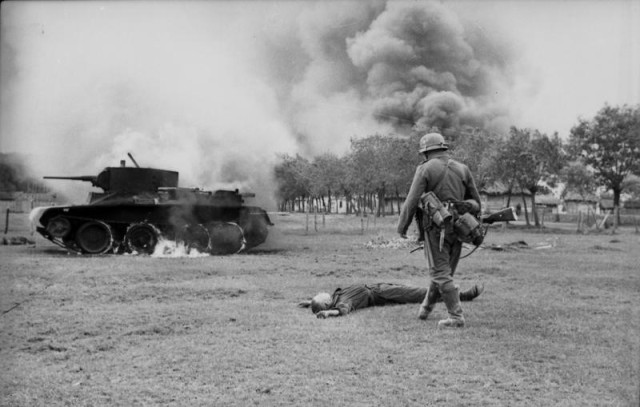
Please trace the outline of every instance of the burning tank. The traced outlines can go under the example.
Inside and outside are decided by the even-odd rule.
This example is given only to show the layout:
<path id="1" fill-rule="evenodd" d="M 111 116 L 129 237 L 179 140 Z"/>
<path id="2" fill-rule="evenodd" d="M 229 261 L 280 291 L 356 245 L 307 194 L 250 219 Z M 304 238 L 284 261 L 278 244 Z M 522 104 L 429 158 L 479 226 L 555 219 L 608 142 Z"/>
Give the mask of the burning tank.
<path id="1" fill-rule="evenodd" d="M 90 192 L 88 204 L 34 208 L 30 216 L 37 232 L 59 246 L 81 253 L 91 254 L 114 253 L 153 253 L 158 242 L 162 239 L 172 240 L 185 245 L 186 249 L 215 254 L 232 254 L 260 245 L 267 239 L 269 225 L 273 225 L 264 209 L 244 204 L 245 198 L 252 198 L 255 194 L 240 194 L 238 190 L 225 190 L 207 191 L 196 188 L 178 188 L 178 172 L 161 169 L 141 168 L 129 153 L 135 167 L 127 167 L 122 160 L 119 167 L 107 167 L 96 176 L 49 176 L 44 179 L 63 179 L 89 182 L 104 192 Z"/>

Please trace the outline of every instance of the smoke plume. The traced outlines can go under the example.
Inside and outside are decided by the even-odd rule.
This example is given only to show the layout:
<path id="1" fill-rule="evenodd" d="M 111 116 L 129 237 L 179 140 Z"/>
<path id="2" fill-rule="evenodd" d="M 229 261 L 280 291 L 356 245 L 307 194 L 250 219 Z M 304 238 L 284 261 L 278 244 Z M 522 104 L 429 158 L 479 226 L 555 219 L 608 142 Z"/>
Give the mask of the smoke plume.
<path id="1" fill-rule="evenodd" d="M 327 145 L 343 144 L 356 134 L 355 130 L 374 132 L 405 132 L 413 128 L 438 127 L 445 132 L 454 130 L 462 124 L 494 130 L 504 130 L 510 113 L 507 102 L 508 90 L 512 84 L 512 50 L 484 29 L 464 22 L 442 4 L 424 2 L 354 3 L 347 2 L 337 14 L 334 3 L 319 4 L 301 13 L 296 26 L 272 38 L 268 51 L 273 57 L 271 66 L 272 72 L 282 86 L 279 93 L 293 131 L 306 141 L 312 151 Z"/>
<path id="2" fill-rule="evenodd" d="M 180 171 L 180 185 L 212 189 L 224 187 L 254 192 L 263 200 L 271 200 L 274 190 L 271 170 L 279 153 L 317 154 L 326 151 L 345 152 L 352 137 L 406 132 L 415 127 L 438 126 L 446 132 L 465 124 L 493 129 L 506 125 L 509 114 L 506 95 L 511 79 L 511 57 L 508 48 L 480 28 L 468 25 L 440 3 L 412 2 L 218 2 L 4 2 L 2 10 L 2 98 L 0 151 L 28 153 L 33 159 L 30 164 L 37 175 L 94 175 L 103 167 L 117 165 L 130 152 L 142 167 L 163 168 Z M 77 184 L 61 181 L 54 185 L 73 197 L 70 190 L 85 191 Z"/>

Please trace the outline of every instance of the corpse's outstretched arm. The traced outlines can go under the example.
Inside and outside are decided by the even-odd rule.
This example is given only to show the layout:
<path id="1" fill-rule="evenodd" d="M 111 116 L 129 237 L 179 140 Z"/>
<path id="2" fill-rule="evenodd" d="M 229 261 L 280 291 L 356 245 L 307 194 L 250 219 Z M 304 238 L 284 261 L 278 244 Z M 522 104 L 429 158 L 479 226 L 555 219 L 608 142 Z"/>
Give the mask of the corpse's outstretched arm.
<path id="1" fill-rule="evenodd" d="M 323 319 L 329 317 L 336 317 L 340 316 L 340 311 L 338 310 L 333 309 L 331 310 L 326 310 L 320 311 L 316 314 L 317 318 Z"/>
<path id="2" fill-rule="evenodd" d="M 316 317 L 322 319 L 324 319 L 328 317 L 336 317 L 340 316 L 340 311 L 337 309 L 330 309 L 328 310 L 323 310 L 316 312 Z M 312 301 L 310 300 L 306 300 L 299 303 L 298 307 L 304 308 L 308 308 L 312 306 Z"/>

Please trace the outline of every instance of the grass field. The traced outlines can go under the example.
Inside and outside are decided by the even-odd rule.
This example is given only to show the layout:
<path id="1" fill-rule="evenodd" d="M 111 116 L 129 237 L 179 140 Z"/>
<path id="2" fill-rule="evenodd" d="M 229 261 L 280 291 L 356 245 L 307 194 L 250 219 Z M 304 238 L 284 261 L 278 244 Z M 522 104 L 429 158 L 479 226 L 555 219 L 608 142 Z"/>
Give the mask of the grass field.
<path id="1" fill-rule="evenodd" d="M 142 256 L 81 256 L 69 254 L 35 236 L 36 246 L 0 246 L 0 406 L 241 406 L 254 405 L 451 406 L 639 406 L 640 383 L 640 236 L 632 229 L 620 229 L 616 234 L 576 235 L 571 224 L 561 230 L 548 223 L 545 231 L 492 228 L 483 248 L 461 262 L 456 277 L 463 289 L 482 281 L 487 289 L 476 301 L 463 304 L 468 327 L 452 331 L 436 331 L 437 320 L 447 315 L 441 304 L 427 321 L 418 320 L 416 304 L 363 309 L 343 318 L 320 320 L 295 304 L 318 293 L 354 283 L 394 282 L 424 286 L 428 281 L 422 253 L 409 254 L 413 243 L 396 239 L 393 217 L 362 222 L 358 217 L 331 216 L 315 231 L 312 223 L 307 232 L 304 215 L 275 215 L 269 242 L 250 253 L 223 257 L 161 258 Z M 9 235 L 28 235 L 26 221 L 17 219 L 9 229 Z M 489 248 L 518 241 L 527 242 L 527 248 L 498 251 Z"/>

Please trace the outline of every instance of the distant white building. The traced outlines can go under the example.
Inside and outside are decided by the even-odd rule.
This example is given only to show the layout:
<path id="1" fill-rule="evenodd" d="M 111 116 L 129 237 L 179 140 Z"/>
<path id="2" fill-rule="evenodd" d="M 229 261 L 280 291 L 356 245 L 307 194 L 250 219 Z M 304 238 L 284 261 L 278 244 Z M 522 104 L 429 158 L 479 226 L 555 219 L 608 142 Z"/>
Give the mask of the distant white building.
<path id="1" fill-rule="evenodd" d="M 41 206 L 52 206 L 58 204 L 56 194 L 46 193 L 6 192 L 0 192 L 0 212 L 5 213 L 8 208 L 11 212 L 18 213 L 29 213 L 33 208 Z"/>

